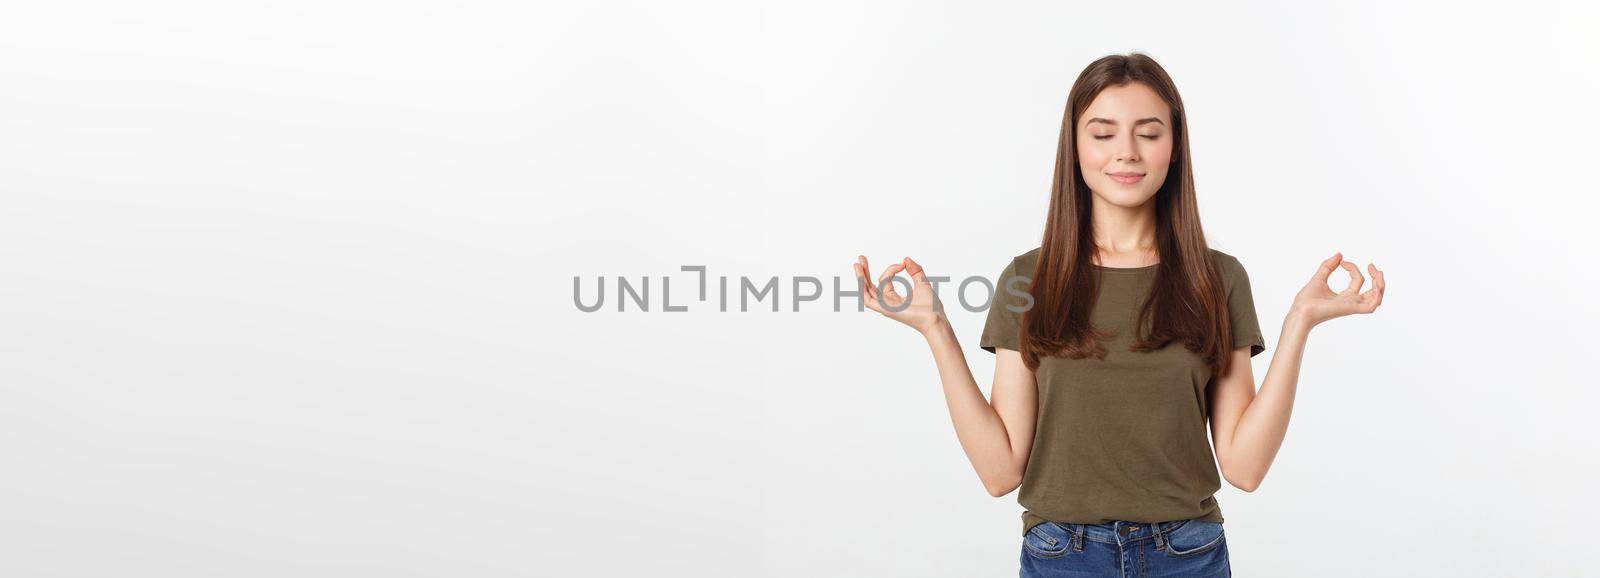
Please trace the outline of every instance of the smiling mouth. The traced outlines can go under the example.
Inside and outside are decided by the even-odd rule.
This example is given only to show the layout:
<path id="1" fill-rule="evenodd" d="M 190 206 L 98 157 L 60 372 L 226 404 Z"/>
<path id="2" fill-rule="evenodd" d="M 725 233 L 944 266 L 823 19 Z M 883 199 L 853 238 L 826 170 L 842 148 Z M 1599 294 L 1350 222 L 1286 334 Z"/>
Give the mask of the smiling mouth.
<path id="1" fill-rule="evenodd" d="M 1127 184 L 1137 183 L 1143 179 L 1145 175 L 1134 173 L 1112 173 L 1108 175 L 1114 180 L 1120 183 Z"/>

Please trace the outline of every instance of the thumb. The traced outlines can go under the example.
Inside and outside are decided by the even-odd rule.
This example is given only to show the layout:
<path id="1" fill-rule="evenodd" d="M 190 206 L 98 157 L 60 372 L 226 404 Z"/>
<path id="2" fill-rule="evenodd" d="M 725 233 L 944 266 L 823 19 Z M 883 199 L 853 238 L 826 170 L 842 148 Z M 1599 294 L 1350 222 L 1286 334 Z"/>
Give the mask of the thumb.
<path id="1" fill-rule="evenodd" d="M 1334 271 L 1339 268 L 1342 262 L 1342 252 L 1338 252 L 1323 261 L 1312 277 L 1313 281 L 1319 280 L 1326 284 Z"/>
<path id="2" fill-rule="evenodd" d="M 909 257 L 906 257 L 903 262 L 907 272 L 916 283 L 921 283 L 926 282 L 924 270 L 921 266 Z"/>

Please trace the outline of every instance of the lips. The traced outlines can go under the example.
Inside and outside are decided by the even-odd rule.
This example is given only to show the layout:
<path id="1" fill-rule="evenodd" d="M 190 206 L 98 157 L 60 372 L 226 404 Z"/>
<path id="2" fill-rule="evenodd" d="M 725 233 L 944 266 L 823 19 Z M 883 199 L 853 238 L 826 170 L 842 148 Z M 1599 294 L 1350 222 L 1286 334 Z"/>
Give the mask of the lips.
<path id="1" fill-rule="evenodd" d="M 1133 184 L 1142 180 L 1145 175 L 1141 173 L 1129 172 L 1117 172 L 1107 174 L 1114 180 L 1123 184 Z"/>

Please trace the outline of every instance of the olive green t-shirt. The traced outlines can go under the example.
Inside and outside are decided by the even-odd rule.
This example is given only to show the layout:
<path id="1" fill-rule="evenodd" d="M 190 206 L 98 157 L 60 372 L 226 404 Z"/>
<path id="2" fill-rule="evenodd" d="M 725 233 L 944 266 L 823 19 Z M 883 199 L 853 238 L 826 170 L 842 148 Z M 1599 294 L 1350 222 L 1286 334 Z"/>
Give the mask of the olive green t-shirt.
<path id="1" fill-rule="evenodd" d="M 1222 482 L 1208 437 L 1208 387 L 1213 375 L 1205 360 L 1176 341 L 1161 350 L 1139 353 L 1128 351 L 1139 308 L 1153 284 L 1158 265 L 1135 268 L 1112 268 L 1093 265 L 1102 279 L 1099 296 L 1090 316 L 1094 327 L 1118 334 L 1100 344 L 1108 351 L 1105 359 L 1044 356 L 1035 372 L 1038 389 L 1038 414 L 1034 442 L 1018 495 L 1025 532 L 1042 521 L 1099 524 L 1116 520 L 1155 522 L 1196 518 L 1216 522 L 1224 520 L 1214 496 Z M 1021 312 L 1010 310 L 1030 308 L 1037 303 L 1027 295 L 1039 252 L 1038 248 L 1013 258 L 1001 273 L 979 346 L 993 353 L 997 347 L 1020 351 Z M 1251 357 L 1265 350 L 1246 271 L 1235 257 L 1212 249 L 1212 255 L 1224 279 L 1235 349 L 1249 345 Z"/>

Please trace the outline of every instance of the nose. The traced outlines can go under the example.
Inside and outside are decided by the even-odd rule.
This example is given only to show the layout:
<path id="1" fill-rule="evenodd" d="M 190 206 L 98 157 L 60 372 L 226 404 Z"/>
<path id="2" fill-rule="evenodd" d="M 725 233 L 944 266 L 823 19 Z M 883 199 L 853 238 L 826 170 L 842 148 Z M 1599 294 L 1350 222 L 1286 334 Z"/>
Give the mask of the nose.
<path id="1" fill-rule="evenodd" d="M 1120 146 L 1116 154 L 1117 160 L 1123 162 L 1139 162 L 1139 157 L 1136 144 L 1136 137 L 1131 135 L 1124 139 L 1118 139 Z"/>

